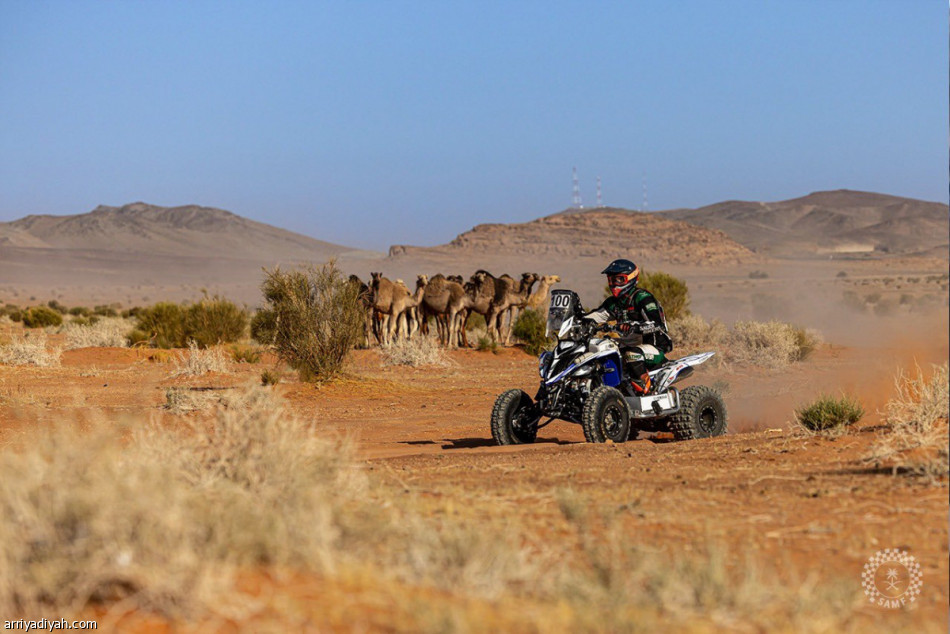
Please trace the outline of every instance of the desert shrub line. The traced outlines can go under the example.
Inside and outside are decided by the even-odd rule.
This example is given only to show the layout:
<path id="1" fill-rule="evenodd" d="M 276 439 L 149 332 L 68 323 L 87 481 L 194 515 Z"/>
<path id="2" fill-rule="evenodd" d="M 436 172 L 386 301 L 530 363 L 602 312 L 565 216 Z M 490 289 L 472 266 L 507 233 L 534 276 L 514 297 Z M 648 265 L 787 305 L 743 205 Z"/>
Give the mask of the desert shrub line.
<path id="1" fill-rule="evenodd" d="M 265 272 L 262 290 L 266 304 L 255 316 L 253 329 L 255 339 L 273 349 L 277 357 L 299 373 L 301 380 L 315 382 L 331 379 L 341 372 L 347 355 L 358 343 L 363 334 L 364 311 L 359 301 L 359 288 L 345 279 L 334 261 L 330 260 L 321 266 L 287 272 L 276 269 Z"/>

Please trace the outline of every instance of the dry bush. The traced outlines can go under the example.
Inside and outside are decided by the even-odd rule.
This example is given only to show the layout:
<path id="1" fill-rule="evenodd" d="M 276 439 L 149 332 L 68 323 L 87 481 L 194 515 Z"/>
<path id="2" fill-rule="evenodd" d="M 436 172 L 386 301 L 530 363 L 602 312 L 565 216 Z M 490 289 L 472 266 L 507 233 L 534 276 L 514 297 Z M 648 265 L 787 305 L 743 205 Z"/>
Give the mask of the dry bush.
<path id="1" fill-rule="evenodd" d="M 200 349 L 194 341 L 189 341 L 187 353 L 183 352 L 176 353 L 176 368 L 171 372 L 170 377 L 191 376 L 197 376 L 212 372 L 223 373 L 228 373 L 228 365 L 226 357 L 220 349 L 214 348 Z"/>
<path id="2" fill-rule="evenodd" d="M 748 555 L 744 558 L 708 536 L 696 538 L 693 552 L 670 555 L 646 548 L 632 540 L 615 514 L 595 512 L 581 496 L 570 492 L 558 496 L 558 504 L 569 526 L 576 532 L 580 547 L 577 561 L 554 566 L 544 573 L 555 581 L 553 593 L 561 603 L 574 606 L 573 621 L 566 631 L 693 631 L 687 624 L 703 624 L 697 631 L 704 631 L 712 625 L 712 631 L 771 631 L 777 622 L 789 624 L 791 631 L 843 631 L 853 612 L 855 594 L 860 592 L 854 581 L 827 583 L 783 582 L 759 567 Z"/>
<path id="3" fill-rule="evenodd" d="M 413 367 L 426 366 L 444 366 L 449 365 L 450 361 L 440 346 L 431 337 L 417 336 L 411 339 L 398 339 L 386 345 L 380 346 L 380 351 L 383 361 L 383 365 L 401 365 Z"/>
<path id="4" fill-rule="evenodd" d="M 30 365 L 46 367 L 59 365 L 60 349 L 47 350 L 47 337 L 44 331 L 31 332 L 23 336 L 14 336 L 10 342 L 0 346 L 0 364 L 13 365 Z"/>
<path id="5" fill-rule="evenodd" d="M 669 329 L 671 337 L 677 349 L 692 351 L 714 349 L 721 348 L 728 335 L 728 330 L 718 319 L 707 322 L 699 314 L 690 314 L 679 317 L 669 322 Z"/>
<path id="6" fill-rule="evenodd" d="M 856 399 L 846 396 L 838 398 L 823 395 L 811 403 L 796 410 L 795 414 L 798 425 L 807 432 L 835 436 L 845 433 L 848 427 L 858 422 L 864 415 L 864 409 Z"/>
<path id="7" fill-rule="evenodd" d="M 189 388 L 177 388 L 173 387 L 165 389 L 166 401 L 162 408 L 173 414 L 179 415 L 199 411 L 206 411 L 221 403 L 221 398 L 218 392 L 210 390 L 197 390 Z"/>
<path id="8" fill-rule="evenodd" d="M 925 377 L 923 371 L 917 366 L 915 376 L 906 375 L 901 369 L 895 379 L 896 395 L 886 404 L 883 414 L 887 429 L 878 436 L 865 460 L 879 467 L 890 467 L 893 473 L 902 473 L 925 476 L 931 478 L 946 477 L 950 471 L 948 424 L 950 413 L 948 394 L 948 363 L 935 367 L 929 379 Z"/>
<path id="9" fill-rule="evenodd" d="M 359 298 L 359 287 L 347 281 L 332 260 L 319 267 L 301 271 L 283 272 L 278 269 L 267 271 L 262 289 L 267 306 L 255 315 L 253 327 L 254 337 L 261 343 L 272 346 L 278 357 L 299 373 L 302 381 L 320 381 L 332 378 L 341 371 L 345 358 L 363 336 L 365 312 Z"/>
<path id="10" fill-rule="evenodd" d="M 0 613 L 38 613 L 42 608 L 73 612 L 90 602 L 130 599 L 133 606 L 178 614 L 209 600 L 212 580 L 233 565 L 292 564 L 319 571 L 332 565 L 331 547 L 343 532 L 336 516 L 362 489 L 363 480 L 350 466 L 349 448 L 319 439 L 304 424 L 283 415 L 280 405 L 260 387 L 231 397 L 211 424 L 194 424 L 182 433 L 171 432 L 156 423 L 137 427 L 126 443 L 115 425 L 98 425 L 89 433 L 78 433 L 74 425 L 57 426 L 31 440 L 21 451 L 4 450 L 0 455 L 0 468 L 6 474 L 0 482 Z"/>
<path id="11" fill-rule="evenodd" d="M 793 362 L 803 360 L 813 351 L 820 341 L 820 337 L 815 331 L 802 329 L 787 323 L 772 320 L 767 322 L 743 321 L 736 322 L 728 338 L 725 352 L 728 360 L 741 364 L 757 365 L 774 368 L 783 368 Z"/>
<path id="12" fill-rule="evenodd" d="M 96 322 L 85 325 L 70 323 L 61 328 L 66 337 L 66 349 L 72 349 L 94 347 L 117 347 L 122 348 L 130 346 L 127 335 L 132 329 L 132 324 L 127 320 L 119 318 L 100 318 Z"/>

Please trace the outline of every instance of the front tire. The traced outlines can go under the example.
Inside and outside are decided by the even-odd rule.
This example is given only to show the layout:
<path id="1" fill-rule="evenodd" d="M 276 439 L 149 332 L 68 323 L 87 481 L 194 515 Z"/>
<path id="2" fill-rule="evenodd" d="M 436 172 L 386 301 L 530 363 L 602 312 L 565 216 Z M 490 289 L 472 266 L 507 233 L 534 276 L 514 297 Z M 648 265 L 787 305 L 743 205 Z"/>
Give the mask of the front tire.
<path id="1" fill-rule="evenodd" d="M 720 392 L 706 386 L 688 386 L 680 392 L 680 410 L 670 418 L 670 428 L 677 440 L 688 440 L 724 435 L 727 429 L 727 412 Z"/>
<path id="2" fill-rule="evenodd" d="M 582 425 L 586 441 L 594 443 L 603 443 L 609 440 L 615 443 L 621 443 L 626 441 L 630 434 L 630 421 L 628 407 L 621 392 L 615 388 L 608 386 L 601 386 L 592 391 L 584 406 L 582 414 Z"/>
<path id="3" fill-rule="evenodd" d="M 497 445 L 509 445 L 526 444 L 535 442 L 540 417 L 530 396 L 521 389 L 512 389 L 501 394 L 496 400 L 491 417 L 491 426 L 492 436 Z"/>

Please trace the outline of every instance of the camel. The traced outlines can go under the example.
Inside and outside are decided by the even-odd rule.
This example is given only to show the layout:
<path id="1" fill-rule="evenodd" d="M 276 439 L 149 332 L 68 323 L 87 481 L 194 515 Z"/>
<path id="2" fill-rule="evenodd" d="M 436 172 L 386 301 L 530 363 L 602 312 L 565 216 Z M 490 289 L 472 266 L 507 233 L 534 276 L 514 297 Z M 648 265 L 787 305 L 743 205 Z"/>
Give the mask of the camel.
<path id="1" fill-rule="evenodd" d="M 555 275 L 546 275 L 541 277 L 537 288 L 527 299 L 522 308 L 537 310 L 541 314 L 542 319 L 546 321 L 548 309 L 548 305 L 547 300 L 550 288 L 552 285 L 561 281 L 559 276 Z"/>
<path id="2" fill-rule="evenodd" d="M 423 320 L 429 315 L 436 315 L 440 343 L 450 348 L 457 347 L 457 333 L 458 325 L 457 316 L 460 310 L 465 309 L 467 302 L 464 287 L 456 282 L 448 280 L 445 276 L 438 274 L 430 279 L 424 288 L 421 304 L 423 308 Z M 438 320 L 440 315 L 446 319 L 443 323 Z"/>
<path id="3" fill-rule="evenodd" d="M 414 325 L 411 311 L 416 307 L 421 299 L 425 285 L 417 283 L 416 295 L 413 295 L 403 281 L 398 279 L 394 283 L 379 274 L 373 273 L 373 286 L 375 298 L 374 308 L 382 314 L 381 332 L 382 336 L 381 343 L 390 345 L 396 338 L 409 337 L 414 331 Z"/>
<path id="4" fill-rule="evenodd" d="M 495 295 L 487 320 L 489 331 L 494 341 L 500 340 L 504 314 L 508 312 L 507 330 L 505 336 L 505 346 L 509 342 L 512 328 L 517 317 L 517 311 L 530 295 L 531 289 L 534 284 L 539 278 L 538 273 L 522 273 L 521 281 L 516 283 L 514 279 L 507 275 L 496 278 Z"/>
<path id="5" fill-rule="evenodd" d="M 424 290 L 428 283 L 428 278 L 424 273 L 417 276 L 415 292 L 407 298 L 402 312 L 399 317 L 399 326 L 401 330 L 405 326 L 405 330 L 406 338 L 411 339 L 421 328 L 419 306 L 423 300 Z"/>
<path id="6" fill-rule="evenodd" d="M 467 337 L 466 328 L 468 317 L 471 312 L 479 313 L 487 319 L 495 293 L 495 277 L 485 270 L 477 270 L 463 286 L 468 297 L 465 308 L 459 312 L 459 327 L 460 345 L 470 347 Z"/>
<path id="7" fill-rule="evenodd" d="M 370 346 L 376 334 L 374 326 L 374 317 L 372 289 L 356 275 L 350 275 L 348 279 L 350 284 L 354 285 L 358 289 L 358 300 L 364 311 L 364 346 Z"/>

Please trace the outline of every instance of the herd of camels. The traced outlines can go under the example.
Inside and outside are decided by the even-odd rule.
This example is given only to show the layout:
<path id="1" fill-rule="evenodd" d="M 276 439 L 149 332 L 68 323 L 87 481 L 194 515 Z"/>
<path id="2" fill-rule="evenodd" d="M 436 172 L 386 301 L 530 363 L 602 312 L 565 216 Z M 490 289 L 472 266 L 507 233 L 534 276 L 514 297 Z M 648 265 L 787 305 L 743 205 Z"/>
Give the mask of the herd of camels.
<path id="1" fill-rule="evenodd" d="M 351 282 L 360 286 L 360 296 L 365 312 L 365 336 L 368 345 L 375 341 L 385 346 L 398 339 L 410 339 L 418 333 L 427 335 L 429 318 L 434 316 L 440 344 L 448 348 L 469 347 L 465 325 L 471 312 L 484 315 L 488 333 L 492 341 L 510 345 L 512 328 L 520 310 L 527 308 L 545 311 L 548 293 L 551 286 L 561 280 L 557 275 L 540 276 L 535 273 L 523 273 L 520 282 L 506 274 L 496 277 L 484 270 L 478 270 L 465 282 L 461 276 L 418 275 L 414 293 L 400 280 L 390 281 L 380 272 L 373 272 L 368 285 L 354 275 L 350 276 Z"/>

